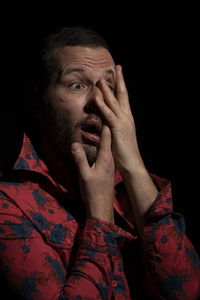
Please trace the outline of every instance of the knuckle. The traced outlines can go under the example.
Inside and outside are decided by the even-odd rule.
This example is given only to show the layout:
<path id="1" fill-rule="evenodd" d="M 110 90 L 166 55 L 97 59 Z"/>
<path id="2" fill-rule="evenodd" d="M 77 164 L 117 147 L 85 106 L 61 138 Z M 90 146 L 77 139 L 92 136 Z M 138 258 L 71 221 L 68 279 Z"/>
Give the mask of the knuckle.
<path id="1" fill-rule="evenodd" d="M 108 174 L 112 174 L 113 172 L 114 167 L 113 163 L 113 159 L 110 157 L 106 157 L 108 158 L 104 158 L 103 163 L 102 161 L 104 169 L 107 173 Z"/>
<path id="2" fill-rule="evenodd" d="M 128 95 L 127 90 L 124 86 L 122 89 L 121 87 L 120 93 L 125 96 Z"/>

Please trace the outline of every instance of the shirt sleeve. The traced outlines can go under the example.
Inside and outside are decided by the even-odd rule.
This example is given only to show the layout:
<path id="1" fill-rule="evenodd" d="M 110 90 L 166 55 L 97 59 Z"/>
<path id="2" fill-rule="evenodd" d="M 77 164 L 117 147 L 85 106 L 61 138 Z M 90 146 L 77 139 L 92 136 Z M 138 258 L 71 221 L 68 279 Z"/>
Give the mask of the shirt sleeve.
<path id="1" fill-rule="evenodd" d="M 120 248 L 126 239 L 133 238 L 127 232 L 115 225 L 95 218 L 87 218 L 78 238 L 78 245 L 75 257 L 71 257 L 69 267 L 63 264 L 62 256 L 59 252 L 60 250 L 48 245 L 42 236 L 33 225 L 32 223 L 14 203 L 8 199 L 2 197 L 0 200 L 0 266 L 1 276 L 8 282 L 14 293 L 19 295 L 19 299 L 49 299 L 116 299 L 115 296 L 120 294 L 120 299 L 130 299 L 128 284 L 123 273 L 122 260 L 120 253 Z"/>
<path id="2" fill-rule="evenodd" d="M 160 191 L 154 203 L 146 216 L 143 239 L 143 243 L 142 247 L 144 252 L 144 264 L 146 271 L 145 285 L 150 294 L 158 297 L 155 299 L 180 299 L 197 300 L 200 295 L 200 261 L 195 249 L 186 234 L 186 231 L 184 217 L 180 214 L 173 211 L 173 208 L 170 182 L 153 175 L 153 179 L 158 185 Z"/>

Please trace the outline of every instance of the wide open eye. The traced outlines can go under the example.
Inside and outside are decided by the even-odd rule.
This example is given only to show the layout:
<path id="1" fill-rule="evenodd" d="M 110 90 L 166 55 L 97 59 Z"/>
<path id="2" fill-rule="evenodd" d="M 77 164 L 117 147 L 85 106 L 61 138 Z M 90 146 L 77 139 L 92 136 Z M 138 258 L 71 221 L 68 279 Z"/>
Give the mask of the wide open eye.
<path id="1" fill-rule="evenodd" d="M 81 82 L 75 82 L 71 84 L 70 87 L 74 89 L 80 90 L 83 86 Z"/>

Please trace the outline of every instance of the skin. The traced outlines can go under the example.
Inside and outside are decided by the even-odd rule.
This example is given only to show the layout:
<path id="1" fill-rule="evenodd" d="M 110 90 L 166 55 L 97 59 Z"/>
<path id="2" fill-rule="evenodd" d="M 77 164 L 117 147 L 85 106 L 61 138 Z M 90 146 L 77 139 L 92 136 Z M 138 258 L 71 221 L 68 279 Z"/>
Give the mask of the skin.
<path id="1" fill-rule="evenodd" d="M 63 160 L 68 160 L 69 154 L 69 149 L 73 141 L 79 142 L 83 145 L 90 164 L 95 160 L 97 152 L 97 147 L 85 144 L 83 142 L 81 137 L 80 128 L 88 119 L 96 119 L 102 121 L 94 106 L 94 100 L 96 96 L 101 91 L 97 87 L 100 79 L 102 78 L 106 79 L 110 87 L 114 87 L 114 82 L 111 74 L 105 72 L 108 70 L 112 70 L 115 74 L 114 62 L 108 51 L 103 48 L 94 48 L 78 47 L 67 47 L 57 54 L 62 70 L 62 74 L 59 82 L 55 81 L 56 76 L 53 76 L 53 79 L 46 92 L 43 111 L 42 127 L 48 135 L 48 139 L 50 140 L 55 151 L 61 155 Z"/>
<path id="2" fill-rule="evenodd" d="M 145 214 L 153 203 L 158 192 L 145 167 L 138 148 L 134 121 L 129 103 L 128 95 L 123 77 L 121 66 L 116 66 L 109 52 L 103 48 L 92 48 L 75 46 L 73 47 L 66 47 L 60 51 L 58 58 L 63 72 L 59 83 L 53 80 L 46 91 L 44 105 L 40 114 L 42 133 L 41 153 L 53 177 L 74 196 L 77 196 L 77 188 L 73 182 L 79 182 L 79 191 L 86 208 L 86 214 L 109 222 L 114 223 L 114 210 L 113 206 L 114 192 L 114 176 L 116 167 L 121 171 L 134 213 L 134 222 L 140 236 L 142 236 Z M 89 143 L 82 138 L 81 128 L 89 119 L 95 119 L 99 121 L 102 127 L 100 143 L 96 145 Z"/>
<path id="3" fill-rule="evenodd" d="M 60 51 L 57 55 L 62 71 L 60 82 L 54 79 L 58 76 L 52 76 L 52 80 L 46 91 L 44 98 L 43 105 L 37 115 L 40 119 L 42 134 L 40 149 L 40 154 L 50 170 L 51 175 L 74 196 L 77 191 L 77 187 L 74 192 L 74 184 L 77 180 L 77 175 L 75 171 L 71 150 L 71 146 L 73 142 L 79 142 L 83 147 L 86 154 L 89 166 L 95 161 L 98 147 L 84 142 L 81 133 L 81 126 L 89 119 L 98 119 L 102 124 L 102 119 L 93 100 L 101 90 L 97 87 L 101 78 L 105 78 L 110 86 L 114 86 L 114 78 L 110 73 L 106 73 L 107 70 L 111 70 L 115 73 L 115 66 L 112 58 L 108 51 L 103 48 L 95 48 L 77 47 L 66 47 Z M 68 72 L 71 70 L 77 68 L 84 70 L 84 72 Z M 66 170 L 70 170 L 68 173 Z"/>

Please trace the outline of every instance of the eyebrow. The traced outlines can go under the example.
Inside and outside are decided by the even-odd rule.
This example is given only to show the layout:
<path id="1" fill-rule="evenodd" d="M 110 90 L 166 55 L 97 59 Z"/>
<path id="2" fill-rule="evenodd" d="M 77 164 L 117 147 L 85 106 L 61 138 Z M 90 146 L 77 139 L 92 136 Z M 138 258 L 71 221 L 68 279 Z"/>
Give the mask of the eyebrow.
<path id="1" fill-rule="evenodd" d="M 85 73 L 85 70 L 81 68 L 69 68 L 65 70 L 64 70 L 62 75 L 64 76 L 74 72 L 83 73 Z M 104 73 L 104 74 L 108 74 L 112 75 L 113 80 L 115 83 L 115 74 L 113 70 L 114 69 L 107 69 Z"/>

